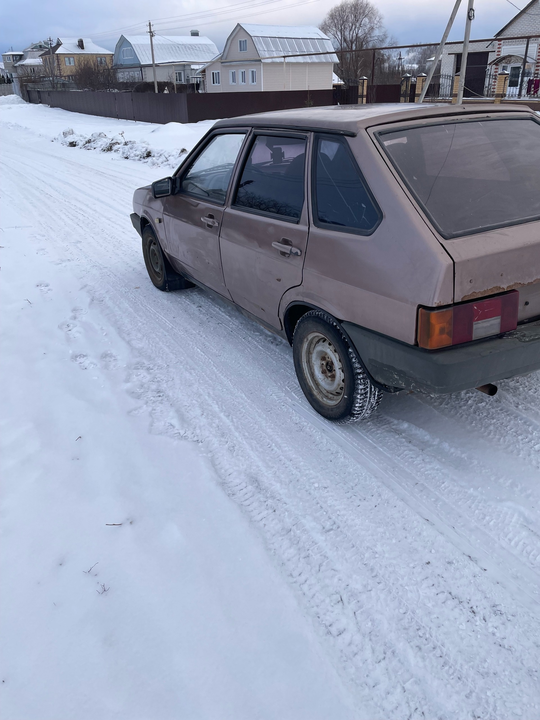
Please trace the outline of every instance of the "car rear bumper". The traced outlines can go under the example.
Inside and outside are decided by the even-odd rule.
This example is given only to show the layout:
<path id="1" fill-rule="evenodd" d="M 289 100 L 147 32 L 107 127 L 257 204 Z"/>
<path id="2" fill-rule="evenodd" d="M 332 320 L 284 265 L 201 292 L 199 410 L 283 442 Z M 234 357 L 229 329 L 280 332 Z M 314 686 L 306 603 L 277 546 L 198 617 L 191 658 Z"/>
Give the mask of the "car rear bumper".
<path id="1" fill-rule="evenodd" d="M 141 219 L 139 215 L 135 213 L 131 213 L 130 217 L 134 228 L 136 229 L 139 234 L 140 236 L 141 234 Z"/>
<path id="2" fill-rule="evenodd" d="M 500 337 L 478 341 L 438 351 L 428 351 L 403 343 L 345 321 L 343 327 L 357 350 L 367 370 L 376 382 L 388 388 L 418 390 L 436 394 L 455 392 L 477 387 L 503 379 L 525 374 L 540 369 L 540 321 L 519 325 L 516 330 Z"/>

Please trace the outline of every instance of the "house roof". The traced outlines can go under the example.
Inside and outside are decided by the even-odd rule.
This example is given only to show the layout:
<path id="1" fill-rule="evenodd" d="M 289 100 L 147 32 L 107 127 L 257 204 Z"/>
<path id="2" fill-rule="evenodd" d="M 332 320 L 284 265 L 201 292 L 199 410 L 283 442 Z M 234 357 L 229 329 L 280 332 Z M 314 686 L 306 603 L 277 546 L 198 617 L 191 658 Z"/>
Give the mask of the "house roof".
<path id="1" fill-rule="evenodd" d="M 213 59 L 218 53 L 217 47 L 209 38 L 202 36 L 165 36 L 155 35 L 153 40 L 155 60 L 156 64 L 181 63 L 205 63 Z M 152 63 L 149 35 L 139 35 L 137 36 L 121 36 L 132 45 L 141 65 L 148 65 Z"/>
<path id="2" fill-rule="evenodd" d="M 40 57 L 28 57 L 16 63 L 16 67 L 25 66 L 36 66 L 43 65 L 43 63 Z"/>
<path id="3" fill-rule="evenodd" d="M 537 0 L 531 0 L 522 10 L 512 17 L 512 19 L 502 28 L 496 33 L 495 32 L 495 37 L 497 37 L 512 25 L 518 18 L 527 13 L 530 8 L 537 3 Z"/>
<path id="4" fill-rule="evenodd" d="M 314 26 L 286 26 L 247 24 L 239 24 L 252 38 L 257 51 L 263 62 L 282 62 L 284 55 L 294 55 L 308 53 L 325 53 L 327 54 L 304 57 L 300 56 L 287 58 L 287 62 L 334 63 L 338 62 L 331 40 L 318 28 Z"/>
<path id="5" fill-rule="evenodd" d="M 114 55 L 113 52 L 97 45 L 89 38 L 82 38 L 84 45 L 84 49 L 81 49 L 78 45 L 78 38 L 59 38 L 60 46 L 55 52 L 55 54 L 67 55 L 84 54 Z"/>

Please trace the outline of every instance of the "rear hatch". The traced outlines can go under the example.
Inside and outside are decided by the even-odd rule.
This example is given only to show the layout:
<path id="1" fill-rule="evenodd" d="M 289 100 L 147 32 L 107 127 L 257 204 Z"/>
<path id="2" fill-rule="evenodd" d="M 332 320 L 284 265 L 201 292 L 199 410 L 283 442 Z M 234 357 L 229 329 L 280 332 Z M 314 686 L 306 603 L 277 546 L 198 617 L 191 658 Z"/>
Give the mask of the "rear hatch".
<path id="1" fill-rule="evenodd" d="M 429 219 L 441 243 L 454 261 L 455 271 L 454 299 L 456 303 L 514 290 L 519 290 L 519 307 L 518 322 L 540 316 L 540 117 L 531 112 L 495 113 L 480 118 L 463 114 L 450 118 L 430 120 L 380 132 L 379 140 L 422 211 Z"/>

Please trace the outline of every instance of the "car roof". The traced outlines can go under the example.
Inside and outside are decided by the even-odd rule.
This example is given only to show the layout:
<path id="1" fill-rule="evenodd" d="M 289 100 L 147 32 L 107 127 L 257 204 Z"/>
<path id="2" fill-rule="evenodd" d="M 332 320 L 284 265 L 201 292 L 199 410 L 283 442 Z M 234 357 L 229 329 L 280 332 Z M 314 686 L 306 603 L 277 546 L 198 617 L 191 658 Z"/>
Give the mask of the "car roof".
<path id="1" fill-rule="evenodd" d="M 454 116 L 479 113 L 486 114 L 521 111 L 534 114 L 530 107 L 514 104 L 491 104 L 475 103 L 464 105 L 452 105 L 445 103 L 402 104 L 388 103 L 389 104 L 341 105 L 303 108 L 260 113 L 231 118 L 218 121 L 214 127 L 250 126 L 261 127 L 277 127 L 305 129 L 325 129 L 349 135 L 355 135 L 363 128 L 395 122 L 435 117 Z"/>

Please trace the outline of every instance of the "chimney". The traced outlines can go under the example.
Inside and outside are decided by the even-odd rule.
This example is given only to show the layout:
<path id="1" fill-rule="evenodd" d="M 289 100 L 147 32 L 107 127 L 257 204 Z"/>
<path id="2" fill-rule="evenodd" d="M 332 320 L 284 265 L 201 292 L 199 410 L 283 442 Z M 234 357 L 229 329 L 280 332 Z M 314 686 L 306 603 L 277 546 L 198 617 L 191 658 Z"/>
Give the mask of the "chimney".
<path id="1" fill-rule="evenodd" d="M 80 49 L 84 50 L 84 43 L 83 39 L 78 39 L 78 40 L 77 44 Z"/>
<path id="2" fill-rule="evenodd" d="M 198 30 L 195 29 L 190 31 L 191 36 L 199 36 L 199 30 Z"/>

